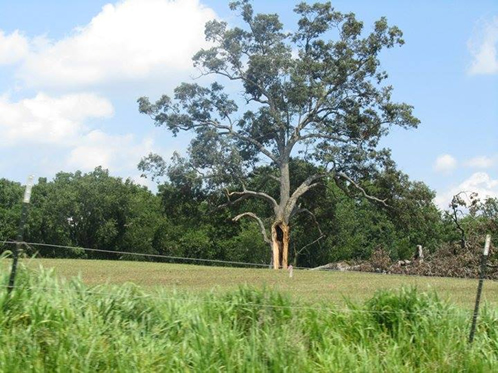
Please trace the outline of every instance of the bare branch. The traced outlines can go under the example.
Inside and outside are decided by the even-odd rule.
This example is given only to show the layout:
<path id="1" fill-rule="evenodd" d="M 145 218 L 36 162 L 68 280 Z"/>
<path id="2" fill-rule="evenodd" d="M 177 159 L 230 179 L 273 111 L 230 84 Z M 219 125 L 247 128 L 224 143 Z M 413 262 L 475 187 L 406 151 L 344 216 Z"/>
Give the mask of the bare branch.
<path id="1" fill-rule="evenodd" d="M 316 218 L 315 214 L 314 214 L 309 210 L 305 208 L 300 208 L 295 212 L 294 216 L 296 216 L 299 214 L 303 212 L 305 212 L 311 216 L 321 236 L 324 236 L 324 234 L 320 227 L 320 226 Z"/>
<path id="2" fill-rule="evenodd" d="M 230 192 L 225 187 L 225 191 L 228 201 L 228 202 L 224 204 L 218 206 L 218 209 L 231 206 L 244 200 L 252 197 L 261 199 L 266 201 L 270 203 L 271 207 L 275 209 L 278 205 L 275 199 L 269 195 L 263 192 L 258 192 L 249 190 L 245 190 L 238 192 Z M 233 196 L 240 196 L 233 201 L 229 198 Z"/>
<path id="3" fill-rule="evenodd" d="M 278 204 L 274 198 L 267 194 L 263 192 L 259 192 L 248 190 L 243 190 L 245 191 L 237 192 L 230 192 L 228 193 L 228 197 L 233 196 L 252 197 L 259 198 L 265 200 L 271 204 L 273 208 L 278 207 Z"/>
<path id="4" fill-rule="evenodd" d="M 365 198 L 378 202 L 382 204 L 386 207 L 391 207 L 386 203 L 387 199 L 380 199 L 376 197 L 370 195 L 357 183 L 351 178 L 345 174 L 343 173 L 339 173 L 337 174 L 336 175 L 336 179 L 341 178 L 345 179 L 349 182 L 357 189 L 361 191 Z"/>
<path id="5" fill-rule="evenodd" d="M 262 221 L 257 215 L 251 212 L 246 212 L 239 215 L 238 215 L 231 220 L 236 221 L 237 221 L 246 216 L 255 219 L 258 223 L 260 227 L 263 238 L 266 243 L 271 244 L 271 240 L 268 238 L 266 230 Z"/>
<path id="6" fill-rule="evenodd" d="M 459 212 L 462 216 L 464 215 L 462 211 L 458 210 L 458 206 L 467 207 L 466 203 L 461 197 L 462 193 L 468 198 L 467 192 L 462 191 L 453 196 L 450 206 L 453 211 L 452 221 L 453 220 L 456 226 L 459 231 L 461 236 L 460 241 L 461 248 L 464 249 L 468 246 L 467 245 L 466 232 L 460 224 L 458 217 Z"/>
<path id="7" fill-rule="evenodd" d="M 250 196 L 246 195 L 233 200 L 233 201 L 228 198 L 228 201 L 225 203 L 217 206 L 217 208 L 218 210 L 223 208 L 232 206 L 245 200 L 249 198 L 249 197 Z"/>
<path id="8" fill-rule="evenodd" d="M 321 234 L 318 238 L 304 246 L 298 251 L 297 250 L 295 256 L 297 261 L 297 259 L 298 255 L 302 253 L 306 248 L 318 242 L 327 236 L 325 234 Z"/>
<path id="9" fill-rule="evenodd" d="M 299 198 L 311 189 L 321 184 L 318 183 L 313 183 L 317 180 L 323 178 L 328 175 L 324 173 L 322 174 L 316 174 L 312 175 L 305 180 L 294 192 L 289 199 L 286 206 L 287 211 L 292 212 Z"/>
<path id="10" fill-rule="evenodd" d="M 318 185 L 315 181 L 325 177 L 328 176 L 324 173 L 319 173 L 321 174 L 315 174 L 308 177 L 294 192 L 291 197 L 291 199 L 296 199 L 296 200 L 304 194 L 310 189 Z"/>
<path id="11" fill-rule="evenodd" d="M 206 125 L 209 125 L 217 129 L 226 130 L 228 132 L 223 132 L 224 135 L 232 136 L 243 141 L 248 142 L 255 146 L 265 155 L 273 161 L 278 164 L 280 163 L 279 159 L 268 150 L 265 146 L 255 139 L 247 136 L 245 136 L 238 132 L 233 130 L 232 126 L 223 125 L 216 122 L 209 121 L 211 122 L 205 122 Z"/>
<path id="12" fill-rule="evenodd" d="M 307 248 L 318 242 L 324 238 L 326 237 L 326 236 L 321 229 L 321 228 L 315 215 L 309 210 L 305 208 L 302 208 L 298 209 L 295 215 L 300 214 L 298 213 L 304 212 L 308 213 L 312 218 L 318 230 L 320 235 L 318 238 L 302 247 L 302 248 L 296 251 L 295 256 L 295 262 L 297 262 L 297 259 L 299 255 L 300 254 Z"/>
<path id="13" fill-rule="evenodd" d="M 280 178 L 274 175 L 267 175 L 267 177 L 275 181 L 280 182 Z"/>

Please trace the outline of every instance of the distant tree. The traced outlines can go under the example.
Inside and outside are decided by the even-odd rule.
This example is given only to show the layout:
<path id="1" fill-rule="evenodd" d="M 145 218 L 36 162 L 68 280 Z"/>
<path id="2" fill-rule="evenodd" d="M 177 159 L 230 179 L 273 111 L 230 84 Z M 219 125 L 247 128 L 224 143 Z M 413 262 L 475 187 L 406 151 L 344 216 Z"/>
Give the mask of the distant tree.
<path id="1" fill-rule="evenodd" d="M 268 263 L 268 246 L 254 241 L 254 237 L 260 232 L 260 228 L 256 223 L 251 221 L 240 224 L 232 221 L 229 210 L 212 208 L 222 202 L 215 191 L 210 191 L 203 187 L 202 179 L 195 174 L 185 173 L 185 169 L 177 163 L 172 167 L 168 168 L 168 181 L 159 186 L 158 195 L 161 199 L 164 214 L 167 218 L 168 222 L 167 232 L 164 233 L 171 255 L 194 258 L 212 259 L 256 263 Z M 245 208 L 252 209 L 261 206 L 245 206 L 252 201 L 248 200 L 234 207 L 239 212 Z M 252 244 L 248 245 L 249 240 L 253 240 Z"/>
<path id="2" fill-rule="evenodd" d="M 389 202 L 389 208 L 383 210 L 384 212 L 393 225 L 398 236 L 398 242 L 404 240 L 406 247 L 402 250 L 398 250 L 398 256 L 406 258 L 407 254 L 412 256 L 417 245 L 421 245 L 431 251 L 435 250 L 442 240 L 442 218 L 441 213 L 434 203 L 435 192 L 422 182 L 416 181 L 411 181 L 407 175 L 393 167 L 387 167 L 384 171 L 376 176 L 366 188 L 369 193 L 383 195 Z"/>
<path id="3" fill-rule="evenodd" d="M 164 220 L 161 210 L 160 199 L 144 187 L 130 181 L 110 176 L 108 171 L 99 167 L 92 172 L 58 173 L 51 182 L 42 177 L 33 189 L 32 202 L 27 237 L 36 242 L 109 250 L 146 253 L 157 253 L 161 248 L 160 242 L 157 242 L 158 232 L 163 228 Z M 81 255 L 79 250 L 61 250 L 41 247 L 40 251 L 42 255 L 58 256 Z M 85 255 L 91 258 L 106 258 L 117 259 L 116 255 L 90 252 Z"/>
<path id="4" fill-rule="evenodd" d="M 21 209 L 23 194 L 23 189 L 20 183 L 10 181 L 2 178 L 0 181 L 0 242 L 6 240 L 16 240 L 17 230 L 21 214 Z"/>
<path id="5" fill-rule="evenodd" d="M 164 126 L 175 135 L 181 131 L 191 131 L 195 135 L 190 145 L 187 163 L 190 170 L 203 174 L 208 185 L 226 187 L 227 207 L 251 198 L 259 199 L 267 203 L 272 212 L 271 239 L 274 268 L 287 267 L 291 219 L 306 211 L 299 203 L 302 197 L 317 187 L 326 179 L 332 180 L 344 189 L 357 189 L 367 198 L 379 204 L 386 204 L 386 200 L 369 195 L 361 184 L 365 179 L 369 180 L 391 162 L 389 149 L 379 149 L 379 140 L 387 135 L 391 126 L 416 127 L 419 122 L 412 114 L 412 106 L 392 101 L 392 87 L 383 84 L 388 74 L 380 68 L 379 54 L 384 49 L 403 44 L 402 33 L 397 27 L 390 27 L 384 17 L 378 20 L 370 34 L 363 34 L 363 25 L 352 13 L 346 14 L 335 11 L 330 3 L 298 4 L 294 10 L 299 18 L 296 31 L 286 31 L 277 14 L 255 14 L 249 0 L 229 2 L 230 9 L 240 14 L 246 26 L 229 28 L 226 22 L 214 20 L 206 23 L 205 36 L 213 47 L 199 51 L 192 59 L 203 75 L 212 75 L 232 82 L 231 89 L 238 82 L 240 91 L 231 98 L 218 81 L 205 88 L 195 83 L 183 83 L 174 90 L 174 99 L 164 96 L 154 104 L 144 97 L 138 99 L 140 112 L 151 116 L 157 126 Z M 248 189 L 247 177 L 265 159 L 272 171 L 266 176 L 277 185 L 278 193 L 271 195 L 258 189 Z M 289 167 L 292 157 L 311 161 L 317 167 L 299 185 L 292 187 L 293 177 Z M 164 162 L 158 155 L 152 154 L 141 163 L 141 170 L 162 173 Z M 250 217 L 263 224 L 262 219 L 252 212 L 247 211 L 236 218 Z M 235 97 L 244 99 L 242 106 Z"/>
<path id="6" fill-rule="evenodd" d="M 471 238 L 475 239 L 477 235 L 483 237 L 490 232 L 494 238 L 494 233 L 498 228 L 498 198 L 487 197 L 481 198 L 477 192 L 466 192 L 462 191 L 454 196 L 450 205 L 451 211 L 447 213 L 458 232 L 459 232 L 461 248 L 466 248 L 467 240 Z"/>
<path id="7" fill-rule="evenodd" d="M 497 232 L 498 230 L 498 198 L 487 197 L 483 202 L 480 202 L 479 207 L 480 215 L 484 218 L 487 223 L 485 229 L 490 231 Z"/>

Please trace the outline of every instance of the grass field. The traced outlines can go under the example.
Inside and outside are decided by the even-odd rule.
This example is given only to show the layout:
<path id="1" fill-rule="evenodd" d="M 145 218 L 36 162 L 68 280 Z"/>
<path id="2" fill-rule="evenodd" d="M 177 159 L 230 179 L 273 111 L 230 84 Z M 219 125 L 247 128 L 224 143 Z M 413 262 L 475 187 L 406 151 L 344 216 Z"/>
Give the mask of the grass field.
<path id="1" fill-rule="evenodd" d="M 309 303 L 321 303 L 344 304 L 345 297 L 354 302 L 360 302 L 372 297 L 376 290 L 398 289 L 404 286 L 415 286 L 422 291 L 436 291 L 441 298 L 462 308 L 471 309 L 474 303 L 477 285 L 477 280 L 430 277 L 402 276 L 351 272 L 340 272 L 332 271 L 324 272 L 300 270 L 294 272 L 293 278 L 289 278 L 288 272 L 265 269 L 251 269 L 143 262 L 57 259 L 37 259 L 23 261 L 28 267 L 35 268 L 42 266 L 46 268 L 53 268 L 57 275 L 64 278 L 69 278 L 80 275 L 86 285 L 109 284 L 119 284 L 131 282 L 150 290 L 159 288 L 197 294 L 209 291 L 220 292 L 237 289 L 241 285 L 246 284 L 256 288 L 269 288 L 287 294 L 295 301 Z M 498 306 L 498 283 L 494 281 L 486 281 L 484 286 L 483 301 L 493 307 Z"/>
<path id="2" fill-rule="evenodd" d="M 211 373 L 228 372 L 258 373 L 288 372 L 292 373 L 367 372 L 409 373 L 418 372 L 498 372 L 498 312 L 483 306 L 474 343 L 467 344 L 471 313 L 442 302 L 433 294 L 406 287 L 396 291 L 377 292 L 361 305 L 303 307 L 276 291 L 242 286 L 235 290 L 193 294 L 182 291 L 172 293 L 168 290 L 174 286 L 198 292 L 224 280 L 223 273 L 232 273 L 232 282 L 223 284 L 228 288 L 246 279 L 234 277 L 239 273 L 255 278 L 259 274 L 270 282 L 309 300 L 315 299 L 308 292 L 318 291 L 320 287 L 309 287 L 310 282 L 344 284 L 352 291 L 362 289 L 361 282 L 371 291 L 375 288 L 372 279 L 384 279 L 394 286 L 392 277 L 337 273 L 299 273 L 290 285 L 282 273 L 164 265 L 147 265 L 139 263 L 85 262 L 93 271 L 100 270 L 101 281 L 113 272 L 112 282 L 150 274 L 148 280 L 151 287 L 168 281 L 156 272 L 182 273 L 191 282 L 156 290 L 155 296 L 151 296 L 152 290 L 129 284 L 89 286 L 76 277 L 67 281 L 46 270 L 27 270 L 22 266 L 18 274 L 15 290 L 9 295 L 4 286 L 0 290 L 0 372 L 65 372 L 72 373 L 117 372 L 187 372 Z M 68 275 L 82 267 L 83 262 L 67 261 L 42 261 L 46 265 L 53 264 Z M 0 275 L 0 283 L 7 284 L 8 271 Z M 99 282 L 96 272 L 87 273 L 94 282 Z M 397 278 L 397 286 L 405 281 Z M 447 286 L 458 282 L 446 281 Z"/>

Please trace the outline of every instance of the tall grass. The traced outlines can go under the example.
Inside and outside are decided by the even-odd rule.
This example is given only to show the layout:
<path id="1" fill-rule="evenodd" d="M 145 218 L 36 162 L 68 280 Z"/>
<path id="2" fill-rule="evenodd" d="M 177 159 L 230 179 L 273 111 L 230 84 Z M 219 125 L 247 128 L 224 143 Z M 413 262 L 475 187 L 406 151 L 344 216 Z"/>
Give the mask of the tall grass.
<path id="1" fill-rule="evenodd" d="M 380 292 L 363 305 L 349 304 L 347 311 L 330 307 L 306 307 L 291 303 L 289 299 L 273 291 L 244 288 L 225 294 L 207 294 L 199 297 L 183 294 L 160 293 L 148 294 L 135 285 L 86 287 L 79 279 L 67 281 L 56 278 L 49 270 L 32 272 L 21 270 L 12 297 L 7 296 L 5 286 L 0 291 L 0 372 L 283 372 L 452 372 L 456 371 L 479 372 L 497 371 L 498 365 L 498 314 L 486 308 L 479 320 L 479 328 L 475 342 L 470 348 L 467 344 L 469 315 L 440 301 L 435 294 L 420 293 L 413 289 L 403 289 L 398 292 Z M 8 283 L 5 274 L 2 284 Z"/>

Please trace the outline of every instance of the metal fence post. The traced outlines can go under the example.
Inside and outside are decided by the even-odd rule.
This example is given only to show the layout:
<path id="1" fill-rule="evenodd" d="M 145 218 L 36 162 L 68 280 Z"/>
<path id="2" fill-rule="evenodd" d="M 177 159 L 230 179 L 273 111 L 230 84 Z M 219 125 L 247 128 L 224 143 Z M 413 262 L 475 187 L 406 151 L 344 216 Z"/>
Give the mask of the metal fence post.
<path id="1" fill-rule="evenodd" d="M 26 222 L 31 195 L 31 192 L 33 184 L 33 175 L 29 176 L 29 177 L 27 182 L 23 200 L 21 216 L 15 247 L 13 251 L 13 259 L 11 272 L 7 289 L 9 294 L 10 294 L 14 287 L 15 279 L 17 271 L 18 261 L 21 244 L 23 240 L 25 222 Z"/>
<path id="2" fill-rule="evenodd" d="M 469 338 L 469 345 L 473 342 L 474 338 L 477 320 L 479 309 L 480 301 L 486 270 L 486 265 L 489 252 L 489 249 L 491 241 L 491 235 L 487 234 L 483 254 L 481 260 L 480 277 L 477 291 L 476 302 L 472 322 Z"/>

